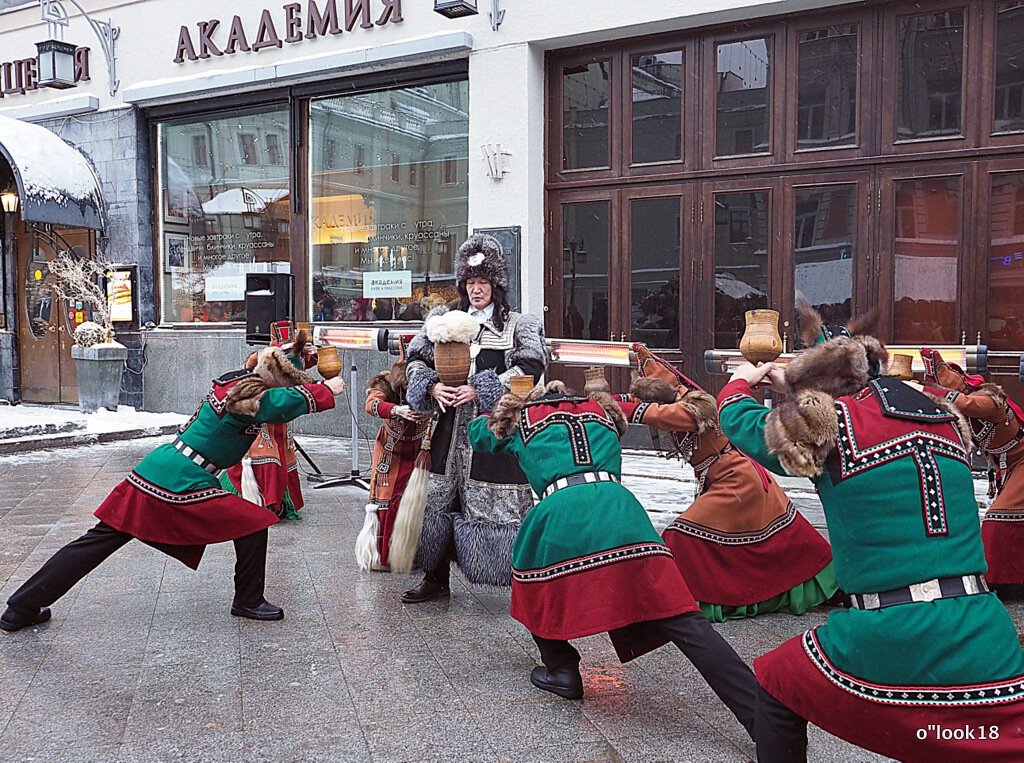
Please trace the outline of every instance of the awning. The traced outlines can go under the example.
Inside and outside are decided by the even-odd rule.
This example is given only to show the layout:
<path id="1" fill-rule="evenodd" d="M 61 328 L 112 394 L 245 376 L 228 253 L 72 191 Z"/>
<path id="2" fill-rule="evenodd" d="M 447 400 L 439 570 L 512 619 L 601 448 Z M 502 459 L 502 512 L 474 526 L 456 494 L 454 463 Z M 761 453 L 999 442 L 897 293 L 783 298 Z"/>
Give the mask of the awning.
<path id="1" fill-rule="evenodd" d="M 80 152 L 55 134 L 40 126 L 0 115 L 0 154 L 10 165 L 16 181 L 21 201 L 20 214 L 22 220 L 96 229 L 104 228 L 102 196 L 97 178 L 88 162 Z"/>

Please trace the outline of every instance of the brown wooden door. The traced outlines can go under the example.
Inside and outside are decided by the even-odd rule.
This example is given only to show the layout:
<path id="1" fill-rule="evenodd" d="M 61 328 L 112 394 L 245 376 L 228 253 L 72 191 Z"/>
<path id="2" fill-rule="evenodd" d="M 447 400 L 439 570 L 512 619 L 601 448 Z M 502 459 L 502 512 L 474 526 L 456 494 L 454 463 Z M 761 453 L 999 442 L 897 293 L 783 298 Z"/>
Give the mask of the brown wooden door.
<path id="1" fill-rule="evenodd" d="M 78 399 L 75 369 L 70 353 L 73 342 L 73 327 L 89 317 L 87 307 L 79 303 L 69 305 L 56 298 L 48 284 L 47 262 L 53 259 L 57 251 L 72 248 L 84 255 L 92 255 L 93 237 L 88 230 L 64 229 L 58 234 L 48 228 L 20 225 L 17 236 L 17 280 L 19 320 L 18 344 L 23 402 L 76 404 Z"/>

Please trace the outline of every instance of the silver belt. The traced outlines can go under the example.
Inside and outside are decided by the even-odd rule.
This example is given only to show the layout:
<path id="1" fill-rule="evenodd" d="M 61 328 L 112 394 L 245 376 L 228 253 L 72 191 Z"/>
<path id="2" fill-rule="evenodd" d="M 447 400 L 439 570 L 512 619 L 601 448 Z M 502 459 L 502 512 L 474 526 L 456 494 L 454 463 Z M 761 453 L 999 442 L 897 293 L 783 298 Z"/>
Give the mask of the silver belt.
<path id="1" fill-rule="evenodd" d="M 540 498 L 542 499 L 546 498 L 555 492 L 568 487 L 583 484 L 589 484 L 601 482 L 612 482 L 619 483 L 621 479 L 616 475 L 606 471 L 595 471 L 569 475 L 554 481 L 546 488 Z"/>
<path id="2" fill-rule="evenodd" d="M 938 578 L 885 592 L 850 595 L 850 606 L 857 609 L 870 610 L 904 604 L 988 593 L 989 589 L 983 576 L 978 574 L 959 577 Z"/>
<path id="3" fill-rule="evenodd" d="M 173 443 L 173 448 L 212 475 L 220 471 L 219 467 L 176 437 Z"/>

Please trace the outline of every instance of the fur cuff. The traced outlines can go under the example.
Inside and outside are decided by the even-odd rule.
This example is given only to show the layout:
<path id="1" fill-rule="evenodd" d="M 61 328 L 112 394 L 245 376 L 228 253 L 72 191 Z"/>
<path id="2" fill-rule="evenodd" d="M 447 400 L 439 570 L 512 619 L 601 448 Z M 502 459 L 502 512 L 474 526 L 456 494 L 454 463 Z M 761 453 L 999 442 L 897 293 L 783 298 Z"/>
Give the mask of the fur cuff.
<path id="1" fill-rule="evenodd" d="M 436 408 L 436 404 L 429 393 L 432 386 L 440 380 L 436 370 L 424 365 L 418 365 L 408 382 L 407 396 L 410 407 L 420 413 L 433 413 Z"/>
<path id="2" fill-rule="evenodd" d="M 626 433 L 629 425 L 621 408 L 611 395 L 606 392 L 594 392 L 589 396 L 602 407 L 611 419 L 617 431 L 620 438 Z"/>
<path id="3" fill-rule="evenodd" d="M 969 453 L 973 446 L 973 438 L 971 428 L 964 414 L 952 403 L 942 398 L 935 396 L 926 390 L 922 390 L 922 393 L 939 407 L 951 414 L 956 416 L 956 425 L 966 449 Z M 989 394 L 986 390 L 980 389 L 983 387 L 993 387 L 1001 390 L 1001 388 L 994 384 L 985 384 L 973 391 L 979 391 L 983 394 Z"/>
<path id="4" fill-rule="evenodd" d="M 477 395 L 478 411 L 482 413 L 490 413 L 494 408 L 500 397 L 507 391 L 504 387 L 493 369 L 489 369 L 470 376 L 466 383 L 476 388 Z"/>
<path id="5" fill-rule="evenodd" d="M 765 440 L 770 452 L 778 456 L 781 464 L 788 474 L 812 478 L 821 473 L 826 457 L 834 447 L 838 431 L 838 420 L 834 400 L 827 394 L 814 390 L 804 390 L 795 394 L 794 398 L 781 404 L 768 415 L 765 428 Z"/>
<path id="6" fill-rule="evenodd" d="M 708 393 L 700 390 L 689 390 L 684 393 L 680 403 L 693 414 L 697 423 L 697 435 L 702 434 L 709 430 L 717 430 L 719 426 L 717 402 L 715 398 Z"/>
<path id="7" fill-rule="evenodd" d="M 653 377 L 639 377 L 632 381 L 629 393 L 644 402 L 652 402 L 666 404 L 674 403 L 679 399 L 677 388 L 665 380 Z"/>

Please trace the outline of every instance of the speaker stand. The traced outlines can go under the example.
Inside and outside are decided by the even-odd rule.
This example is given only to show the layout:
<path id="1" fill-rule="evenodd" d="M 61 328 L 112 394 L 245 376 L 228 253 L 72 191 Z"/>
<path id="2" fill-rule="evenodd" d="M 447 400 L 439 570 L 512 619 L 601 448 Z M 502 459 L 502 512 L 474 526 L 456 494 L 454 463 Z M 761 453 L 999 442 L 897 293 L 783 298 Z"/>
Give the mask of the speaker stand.
<path id="1" fill-rule="evenodd" d="M 323 476 L 318 470 L 318 475 L 310 475 L 307 479 L 311 481 L 318 481 L 319 484 L 314 485 L 314 489 L 320 489 L 339 486 L 352 485 L 368 491 L 370 486 L 368 481 L 360 477 L 358 439 L 358 422 L 355 410 L 351 403 L 351 397 L 349 406 L 351 418 L 351 476 L 327 479 L 321 482 Z M 357 367 L 353 364 L 351 368 L 349 390 L 350 396 L 357 388 Z"/>

